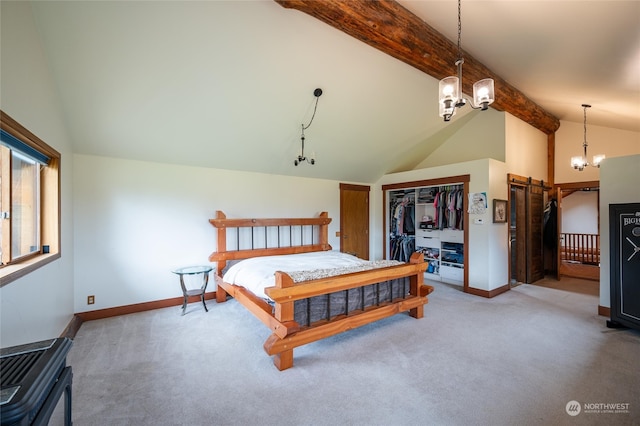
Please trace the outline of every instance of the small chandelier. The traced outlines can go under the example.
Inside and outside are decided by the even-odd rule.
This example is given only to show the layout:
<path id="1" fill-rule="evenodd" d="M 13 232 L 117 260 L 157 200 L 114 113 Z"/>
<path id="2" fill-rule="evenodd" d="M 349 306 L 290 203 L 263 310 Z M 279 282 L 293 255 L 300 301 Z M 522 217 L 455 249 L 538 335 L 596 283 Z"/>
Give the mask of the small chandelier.
<path id="1" fill-rule="evenodd" d="M 588 145 L 587 140 L 586 113 L 587 109 L 592 106 L 587 104 L 582 104 L 584 111 L 584 133 L 583 152 L 583 156 L 575 156 L 571 158 L 571 164 L 573 168 L 583 172 L 584 168 L 590 165 L 599 168 L 602 160 L 605 159 L 605 155 L 593 155 L 593 161 L 591 164 L 588 162 L 587 149 Z"/>
<path id="2" fill-rule="evenodd" d="M 313 93 L 316 98 L 316 101 L 313 114 L 309 123 L 306 127 L 303 123 L 301 126 L 302 129 L 301 134 L 301 152 L 294 161 L 294 165 L 297 166 L 301 163 L 305 161 L 312 165 L 316 164 L 315 163 L 315 155 L 313 152 L 310 158 L 305 157 L 304 151 L 305 143 L 305 138 L 304 131 L 310 127 L 314 119 L 317 108 L 319 97 L 323 94 L 322 89 L 316 88 Z"/>
<path id="3" fill-rule="evenodd" d="M 461 0 L 458 0 L 458 58 L 455 63 L 457 67 L 457 76 L 452 76 L 446 77 L 439 82 L 439 116 L 443 117 L 446 123 L 456 114 L 456 109 L 464 106 L 467 101 L 463 98 L 462 83 L 462 66 L 464 62 L 461 46 Z M 490 77 L 476 82 L 473 86 L 473 99 L 471 103 L 472 108 L 476 109 L 487 110 L 488 106 L 495 101 L 494 86 L 494 81 Z"/>

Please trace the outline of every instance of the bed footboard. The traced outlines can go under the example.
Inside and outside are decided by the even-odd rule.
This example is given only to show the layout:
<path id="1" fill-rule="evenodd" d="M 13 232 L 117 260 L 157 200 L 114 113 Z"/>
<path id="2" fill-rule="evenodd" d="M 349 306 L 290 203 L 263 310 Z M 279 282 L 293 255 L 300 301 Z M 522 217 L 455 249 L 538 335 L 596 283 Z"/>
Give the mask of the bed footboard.
<path id="1" fill-rule="evenodd" d="M 402 297 L 379 303 L 310 325 L 306 327 L 299 327 L 299 331 L 284 336 L 275 332 L 265 341 L 264 348 L 267 354 L 274 356 L 274 363 L 280 371 L 293 366 L 293 350 L 297 347 L 356 328 L 399 313 L 408 311 L 410 316 L 422 319 L 424 305 L 428 302 L 427 295 L 433 291 L 433 287 L 424 284 L 423 276 L 427 266 L 421 253 L 413 253 L 409 264 L 400 265 L 309 281 L 295 284 L 289 275 L 283 272 L 276 272 L 276 285 L 265 290 L 268 296 L 275 302 L 274 317 L 281 324 L 294 322 L 294 307 L 295 301 L 328 294 L 401 278 L 407 278 L 409 282 L 409 292 Z"/>

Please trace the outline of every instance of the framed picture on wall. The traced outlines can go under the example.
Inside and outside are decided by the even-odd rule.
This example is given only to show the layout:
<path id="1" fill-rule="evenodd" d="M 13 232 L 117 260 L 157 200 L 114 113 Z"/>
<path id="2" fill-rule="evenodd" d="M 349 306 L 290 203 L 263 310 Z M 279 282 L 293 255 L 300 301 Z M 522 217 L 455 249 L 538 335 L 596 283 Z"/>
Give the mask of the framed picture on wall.
<path id="1" fill-rule="evenodd" d="M 507 200 L 493 199 L 493 223 L 506 223 L 507 219 Z"/>

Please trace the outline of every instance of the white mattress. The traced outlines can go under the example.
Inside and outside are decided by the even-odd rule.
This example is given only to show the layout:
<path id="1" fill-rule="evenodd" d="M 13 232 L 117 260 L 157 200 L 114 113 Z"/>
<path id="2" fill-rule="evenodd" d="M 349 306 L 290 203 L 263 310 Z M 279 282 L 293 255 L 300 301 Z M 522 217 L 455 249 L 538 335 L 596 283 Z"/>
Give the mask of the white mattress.
<path id="1" fill-rule="evenodd" d="M 275 271 L 281 271 L 289 273 L 300 271 L 358 266 L 369 263 L 352 255 L 336 251 L 315 252 L 298 254 L 259 257 L 246 259 L 230 267 L 223 277 L 224 282 L 245 287 L 257 296 L 264 298 L 268 298 L 264 292 L 264 289 L 275 285 Z"/>

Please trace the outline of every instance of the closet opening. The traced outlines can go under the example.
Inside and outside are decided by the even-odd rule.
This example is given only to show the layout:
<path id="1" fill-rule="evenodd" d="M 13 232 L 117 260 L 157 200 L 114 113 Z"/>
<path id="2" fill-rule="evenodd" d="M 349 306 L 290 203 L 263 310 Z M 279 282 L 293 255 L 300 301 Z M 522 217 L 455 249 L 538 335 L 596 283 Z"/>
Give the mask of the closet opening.
<path id="1" fill-rule="evenodd" d="M 469 175 L 461 176 L 388 185 L 382 186 L 385 210 L 384 220 L 385 234 L 384 248 L 385 258 L 406 262 L 413 252 L 421 252 L 428 264 L 425 279 L 459 286 L 468 293 L 468 234 L 466 227 L 468 220 L 467 204 Z"/>

